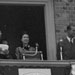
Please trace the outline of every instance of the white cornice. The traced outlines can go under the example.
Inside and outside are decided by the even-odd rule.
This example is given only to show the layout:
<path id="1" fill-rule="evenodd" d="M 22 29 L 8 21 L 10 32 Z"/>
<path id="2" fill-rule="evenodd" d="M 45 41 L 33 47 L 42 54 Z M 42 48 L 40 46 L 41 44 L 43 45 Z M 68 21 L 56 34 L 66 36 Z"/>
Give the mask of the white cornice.
<path id="1" fill-rule="evenodd" d="M 5 4 L 43 4 L 48 2 L 50 0 L 0 0 L 0 3 Z"/>

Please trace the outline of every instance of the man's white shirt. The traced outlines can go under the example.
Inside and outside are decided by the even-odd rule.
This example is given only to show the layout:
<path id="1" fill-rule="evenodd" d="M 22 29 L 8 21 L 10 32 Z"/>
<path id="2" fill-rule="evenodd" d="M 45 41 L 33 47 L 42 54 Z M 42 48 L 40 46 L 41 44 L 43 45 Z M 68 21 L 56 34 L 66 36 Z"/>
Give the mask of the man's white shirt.
<path id="1" fill-rule="evenodd" d="M 74 38 L 72 38 L 72 40 L 67 36 L 68 41 L 73 43 Z"/>

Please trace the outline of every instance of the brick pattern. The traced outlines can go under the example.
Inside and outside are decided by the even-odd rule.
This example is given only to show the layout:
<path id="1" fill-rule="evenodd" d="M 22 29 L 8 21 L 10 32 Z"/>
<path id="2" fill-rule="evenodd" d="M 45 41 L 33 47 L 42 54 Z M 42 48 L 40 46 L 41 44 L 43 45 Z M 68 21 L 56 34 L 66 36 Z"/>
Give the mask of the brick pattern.
<path id="1" fill-rule="evenodd" d="M 58 41 L 60 39 L 65 37 L 66 33 L 67 32 L 63 32 L 66 30 L 66 26 L 70 24 L 70 22 L 73 26 L 74 29 L 75 27 L 75 0 L 54 0 L 54 13 L 55 17 L 54 15 L 55 21 L 55 27 L 56 31 L 55 29 L 56 33 L 56 40 Z"/>

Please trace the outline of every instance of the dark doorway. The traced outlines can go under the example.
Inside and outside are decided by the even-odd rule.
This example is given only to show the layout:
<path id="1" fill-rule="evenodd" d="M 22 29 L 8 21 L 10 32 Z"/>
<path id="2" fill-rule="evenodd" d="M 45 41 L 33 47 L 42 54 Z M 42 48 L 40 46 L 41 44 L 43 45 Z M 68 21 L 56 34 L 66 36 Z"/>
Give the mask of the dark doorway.
<path id="1" fill-rule="evenodd" d="M 36 42 L 39 43 L 39 50 L 43 52 L 44 58 L 44 59 L 48 59 L 45 57 L 47 56 L 46 53 L 46 43 L 45 28 L 44 13 L 44 5 L 24 5 L 16 4 L 18 5 L 14 4 L 9 5 L 11 4 L 6 5 L 8 4 L 1 4 L 0 7 L 0 29 L 2 30 L 4 37 L 6 37 L 8 42 L 10 46 L 10 54 L 14 57 L 12 58 L 16 58 L 14 56 L 16 47 L 20 45 L 20 39 L 21 35 L 20 37 L 21 32 L 25 30 L 25 31 L 29 32 L 31 42 L 30 40 L 30 42 L 35 48 L 35 44 Z"/>

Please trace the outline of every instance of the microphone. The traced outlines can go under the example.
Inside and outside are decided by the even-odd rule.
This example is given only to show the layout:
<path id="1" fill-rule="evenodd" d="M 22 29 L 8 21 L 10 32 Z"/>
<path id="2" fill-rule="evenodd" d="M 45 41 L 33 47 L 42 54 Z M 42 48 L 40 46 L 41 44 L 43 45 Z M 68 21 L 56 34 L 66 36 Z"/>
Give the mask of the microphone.
<path id="1" fill-rule="evenodd" d="M 61 48 L 62 46 L 63 39 L 60 39 L 59 41 L 60 43 Z"/>
<path id="2" fill-rule="evenodd" d="M 39 44 L 38 43 L 34 44 L 36 45 L 36 51 L 38 51 L 38 48 Z"/>
<path id="3" fill-rule="evenodd" d="M 63 39 L 60 39 L 60 59 L 63 60 L 62 48 L 62 45 Z"/>

